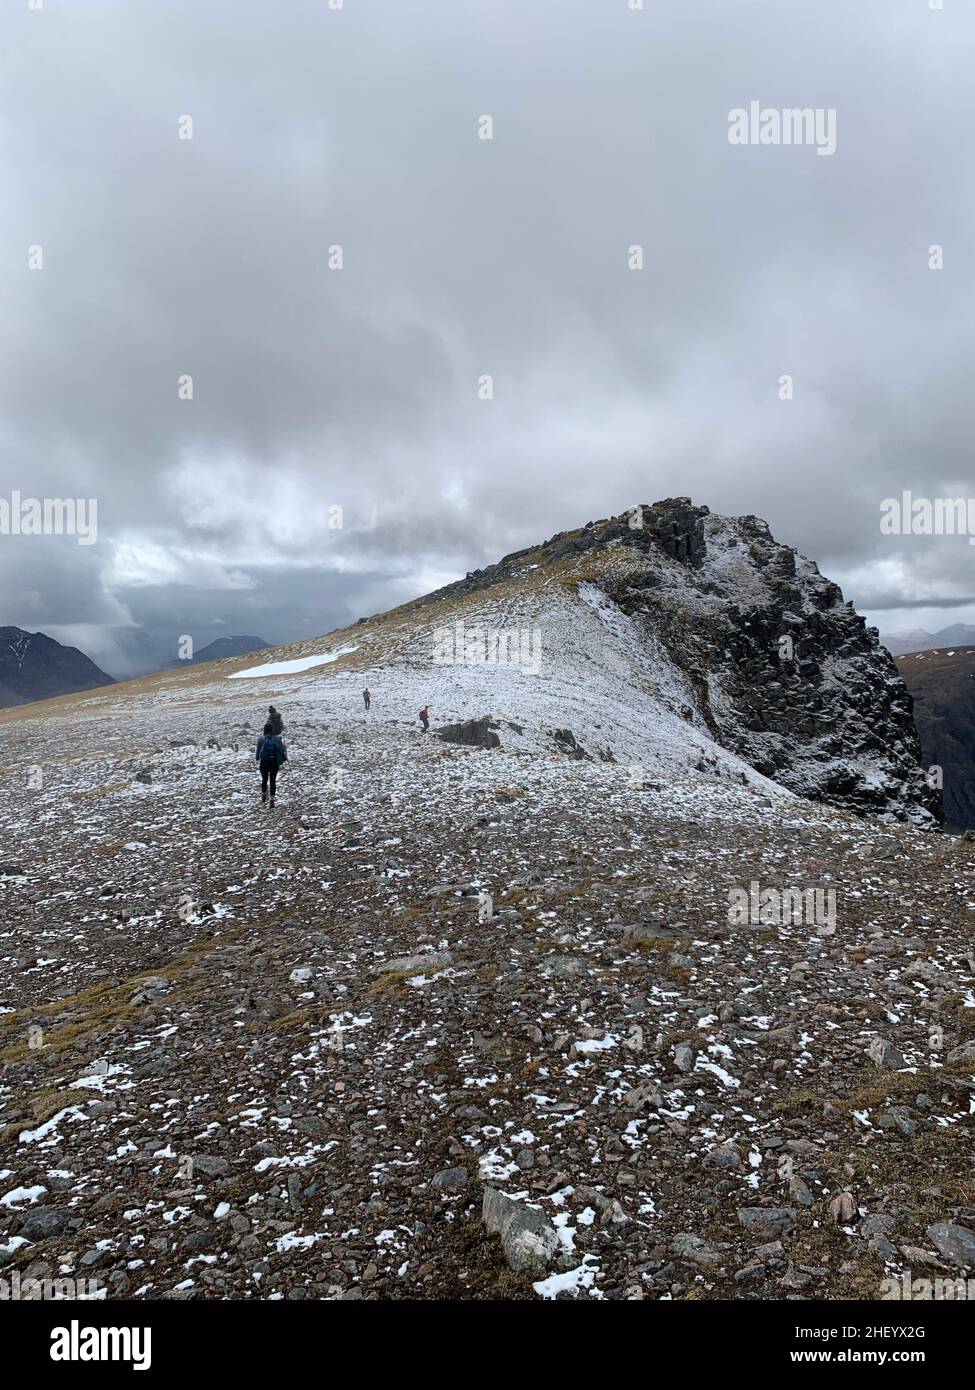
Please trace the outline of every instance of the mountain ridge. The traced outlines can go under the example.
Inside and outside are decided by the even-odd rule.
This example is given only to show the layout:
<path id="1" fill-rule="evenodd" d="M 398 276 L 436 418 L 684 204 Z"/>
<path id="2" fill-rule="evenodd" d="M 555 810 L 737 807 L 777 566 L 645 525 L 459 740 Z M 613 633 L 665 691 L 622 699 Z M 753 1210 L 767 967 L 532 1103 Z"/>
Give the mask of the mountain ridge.
<path id="1" fill-rule="evenodd" d="M 217 661 L 244 655 L 269 648 L 272 644 L 262 638 L 249 635 L 227 635 L 216 639 L 195 652 L 191 660 L 192 664 L 201 664 L 211 661 Z"/>
<path id="2" fill-rule="evenodd" d="M 488 591 L 540 568 L 605 555 L 612 548 L 643 559 L 601 569 L 592 579 L 621 611 L 643 623 L 645 632 L 663 640 L 673 664 L 686 672 L 693 686 L 695 712 L 712 738 L 760 771 L 799 793 L 866 810 L 887 810 L 936 823 L 941 817 L 940 803 L 920 773 L 921 750 L 909 695 L 890 656 L 835 583 L 820 575 L 817 564 L 775 541 L 766 522 L 756 516 L 720 517 L 684 498 L 668 498 L 551 537 L 404 606 L 406 611 Z M 783 639 L 793 655 L 783 660 Z M 802 771 L 793 765 L 804 754 Z"/>
<path id="3" fill-rule="evenodd" d="M 924 779 L 910 695 L 877 635 L 812 561 L 774 540 L 766 523 L 755 516 L 722 517 L 684 498 L 671 498 L 554 535 L 433 592 L 324 636 L 266 650 L 268 667 L 309 660 L 332 647 L 342 652 L 337 663 L 294 674 L 296 680 L 330 678 L 353 667 L 370 673 L 367 684 L 412 673 L 401 702 L 410 713 L 431 702 L 453 721 L 492 715 L 527 728 L 533 751 L 554 751 L 552 729 L 568 730 L 589 754 L 627 763 L 716 770 L 723 777 L 767 779 L 791 793 L 859 811 L 934 827 L 941 818 L 940 798 Z M 449 662 L 437 661 L 438 641 L 457 620 L 493 633 L 498 641 L 536 630 L 544 656 L 538 673 L 521 673 L 518 664 L 480 663 L 466 651 Z M 197 684 L 211 675 L 197 669 L 148 678 L 133 684 L 133 693 Z M 268 670 L 267 689 L 288 689 L 287 672 Z"/>
<path id="4" fill-rule="evenodd" d="M 896 657 L 917 651 L 931 650 L 955 646 L 965 646 L 975 644 L 975 624 L 956 623 L 932 633 L 924 629 L 915 629 L 892 633 L 881 637 L 882 644 Z"/>
<path id="5" fill-rule="evenodd" d="M 0 627 L 0 708 L 15 707 L 67 694 L 90 690 L 114 684 L 114 679 L 101 670 L 80 649 L 65 645 L 41 632 L 31 632 L 14 626 Z"/>

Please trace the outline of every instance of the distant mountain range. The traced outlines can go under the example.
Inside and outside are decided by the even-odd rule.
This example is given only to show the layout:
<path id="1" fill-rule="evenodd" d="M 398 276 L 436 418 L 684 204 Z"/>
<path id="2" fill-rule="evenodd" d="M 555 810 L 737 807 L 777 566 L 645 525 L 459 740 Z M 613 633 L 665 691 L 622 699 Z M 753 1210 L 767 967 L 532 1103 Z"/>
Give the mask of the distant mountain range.
<path id="1" fill-rule="evenodd" d="M 42 633 L 31 633 L 17 627 L 2 627 L 0 631 L 0 707 L 9 707 L 79 691 L 96 689 L 116 682 L 76 648 L 63 645 Z"/>
<path id="2" fill-rule="evenodd" d="M 937 766 L 942 769 L 945 822 L 948 827 L 958 829 L 975 828 L 975 646 L 949 646 L 943 649 L 915 652 L 898 657 L 895 665 L 913 697 L 915 722 L 921 739 L 923 762 L 926 767 Z"/>
<path id="3" fill-rule="evenodd" d="M 195 653 L 192 659 L 192 665 L 229 658 L 268 648 L 271 644 L 259 637 L 242 635 L 220 637 Z M 191 663 L 187 661 L 174 663 L 178 665 Z"/>
<path id="4" fill-rule="evenodd" d="M 922 629 L 906 630 L 880 636 L 882 644 L 895 656 L 910 652 L 931 650 L 941 648 L 975 645 L 975 626 L 970 624 L 956 623 L 933 633 Z"/>
<path id="5" fill-rule="evenodd" d="M 63 644 L 43 633 L 32 633 L 17 627 L 0 627 L 0 709 L 112 684 L 117 682 L 76 647 Z M 236 635 L 218 638 L 195 653 L 191 661 L 147 661 L 145 652 L 135 675 L 148 674 L 171 666 L 194 665 L 243 655 L 269 647 L 269 643 L 257 636 Z"/>

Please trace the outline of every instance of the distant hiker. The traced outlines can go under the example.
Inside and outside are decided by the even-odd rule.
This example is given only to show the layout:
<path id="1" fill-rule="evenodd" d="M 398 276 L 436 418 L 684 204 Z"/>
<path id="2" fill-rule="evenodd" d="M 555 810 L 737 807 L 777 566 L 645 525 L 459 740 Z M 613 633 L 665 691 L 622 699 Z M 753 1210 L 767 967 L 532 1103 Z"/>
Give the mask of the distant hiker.
<path id="1" fill-rule="evenodd" d="M 268 801 L 268 793 L 270 797 L 270 807 L 274 809 L 278 768 L 287 760 L 287 754 L 283 743 L 279 735 L 274 733 L 270 719 L 264 727 L 263 735 L 258 739 L 256 753 L 262 780 L 262 804 Z"/>
<path id="2" fill-rule="evenodd" d="M 267 723 L 270 728 L 270 732 L 272 736 L 279 736 L 283 733 L 284 727 L 283 718 L 273 705 L 269 705 Z"/>
<path id="3" fill-rule="evenodd" d="M 365 688 L 362 693 L 366 712 L 368 712 L 370 708 L 371 698 L 371 693 L 369 689 Z"/>
<path id="4" fill-rule="evenodd" d="M 428 731 L 429 727 L 429 710 L 428 706 L 425 706 L 419 713 L 419 718 L 422 724 L 423 731 Z"/>

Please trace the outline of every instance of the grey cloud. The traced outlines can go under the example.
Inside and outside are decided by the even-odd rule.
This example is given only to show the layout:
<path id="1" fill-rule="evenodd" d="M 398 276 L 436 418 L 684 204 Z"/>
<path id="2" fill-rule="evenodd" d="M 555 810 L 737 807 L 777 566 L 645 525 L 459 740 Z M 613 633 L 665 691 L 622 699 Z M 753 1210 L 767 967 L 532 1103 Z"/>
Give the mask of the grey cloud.
<path id="1" fill-rule="evenodd" d="M 887 0 L 882 13 L 836 0 L 801 7 L 709 0 L 644 9 L 567 0 L 459 6 L 452 0 L 387 5 L 166 0 L 88 0 L 87 5 L 4 15 L 7 113 L 0 128 L 2 277 L 8 330 L 1 345 L 0 490 L 99 497 L 100 542 L 86 554 L 63 544 L 26 562 L 0 538 L 1 620 L 116 627 L 133 620 L 166 642 L 172 614 L 182 629 L 218 618 L 277 642 L 346 621 L 356 591 L 381 606 L 566 527 L 671 493 L 689 493 L 717 511 L 758 513 L 869 609 L 952 606 L 971 618 L 970 550 L 880 535 L 879 501 L 906 486 L 921 496 L 954 495 L 969 477 L 972 276 L 967 261 L 973 199 L 962 136 L 975 116 L 970 74 L 975 16 L 959 5 L 934 13 L 915 0 Z M 727 112 L 750 102 L 837 108 L 837 151 L 729 146 Z M 136 585 L 118 558 L 163 553 L 172 566 Z M 45 270 L 26 271 L 26 246 L 41 243 Z M 927 246 L 945 245 L 945 270 L 927 269 Z M 494 142 L 476 140 L 479 115 L 494 116 Z M 627 247 L 644 245 L 645 270 L 627 270 Z M 176 399 L 179 374 L 193 374 L 193 402 Z M 345 269 L 328 271 L 327 247 L 343 246 Z M 795 377 L 795 400 L 777 399 L 781 374 Z M 479 402 L 475 383 L 488 372 L 496 399 Z M 325 512 L 343 506 L 343 531 L 329 533 Z M 192 115 L 194 140 L 177 140 L 177 119 Z"/>

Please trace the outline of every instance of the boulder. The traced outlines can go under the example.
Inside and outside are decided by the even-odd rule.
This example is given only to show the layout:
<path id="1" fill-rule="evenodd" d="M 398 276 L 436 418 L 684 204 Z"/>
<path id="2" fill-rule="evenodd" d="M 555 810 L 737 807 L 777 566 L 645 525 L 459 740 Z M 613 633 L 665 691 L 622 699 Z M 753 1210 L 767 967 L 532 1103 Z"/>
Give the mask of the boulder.
<path id="1" fill-rule="evenodd" d="M 436 1190 L 447 1192 L 460 1192 L 465 1188 L 469 1180 L 469 1170 L 465 1167 L 455 1167 L 437 1172 L 431 1179 L 431 1187 Z"/>
<path id="2" fill-rule="evenodd" d="M 489 715 L 479 718 L 441 727 L 434 732 L 445 742 L 484 749 L 493 749 L 501 747 L 500 737 L 494 731 L 499 726 Z"/>
<path id="3" fill-rule="evenodd" d="M 748 1207 L 738 1209 L 739 1222 L 750 1234 L 762 1236 L 767 1239 L 775 1239 L 791 1230 L 795 1222 L 796 1212 L 794 1208 Z"/>
<path id="4" fill-rule="evenodd" d="M 558 1233 L 542 1212 L 524 1202 L 514 1200 L 494 1188 L 485 1187 L 482 1210 L 482 1219 L 488 1233 L 500 1235 L 502 1247 L 509 1266 L 516 1272 L 530 1274 L 544 1273 L 550 1266 L 561 1245 Z"/>
<path id="5" fill-rule="evenodd" d="M 829 1203 L 830 1214 L 834 1223 L 838 1225 L 847 1225 L 855 1220 L 857 1213 L 857 1206 L 853 1195 L 847 1190 L 834 1196 Z"/>
<path id="6" fill-rule="evenodd" d="M 881 1069 L 890 1070 L 900 1070 L 907 1065 L 905 1058 L 898 1048 L 888 1040 L 877 1036 L 870 1044 L 866 1053 L 872 1062 Z"/>
<path id="7" fill-rule="evenodd" d="M 927 1235 L 942 1256 L 959 1267 L 975 1268 L 975 1230 L 961 1225 L 950 1223 L 937 1223 L 927 1227 Z"/>
<path id="8" fill-rule="evenodd" d="M 70 1211 L 45 1207 L 39 1207 L 24 1213 L 21 1219 L 18 1234 L 30 1241 L 36 1242 L 60 1235 L 71 1225 L 73 1217 Z"/>
<path id="9" fill-rule="evenodd" d="M 722 1264 L 722 1255 L 697 1235 L 689 1232 L 679 1232 L 671 1241 L 670 1252 L 675 1258 L 704 1267 Z"/>
<path id="10" fill-rule="evenodd" d="M 432 951 L 391 959 L 374 966 L 371 971 L 372 976 L 376 976 L 393 973 L 408 975 L 421 973 L 428 970 L 442 970 L 453 963 L 453 954 L 448 951 Z"/>

